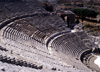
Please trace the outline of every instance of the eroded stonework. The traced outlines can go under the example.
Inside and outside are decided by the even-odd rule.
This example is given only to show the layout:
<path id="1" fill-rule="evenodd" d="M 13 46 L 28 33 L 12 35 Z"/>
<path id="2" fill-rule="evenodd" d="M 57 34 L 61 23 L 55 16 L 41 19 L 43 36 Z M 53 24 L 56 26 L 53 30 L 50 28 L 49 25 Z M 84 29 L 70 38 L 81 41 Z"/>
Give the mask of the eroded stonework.
<path id="1" fill-rule="evenodd" d="M 0 45 L 0 72 L 92 72 L 92 70 L 88 68 L 84 65 L 83 64 L 80 59 L 81 54 L 88 50 L 92 50 L 84 44 L 83 40 L 85 39 L 89 39 L 88 35 L 84 32 L 80 32 L 72 33 L 71 32 L 70 28 L 68 28 L 68 24 L 64 22 L 62 18 L 55 12 L 49 12 L 45 10 L 37 0 L 17 0 L 19 1 L 13 0 L 9 1 L 5 2 L 7 1 L 0 2 Z M 49 0 L 49 2 L 53 1 L 54 0 Z"/>

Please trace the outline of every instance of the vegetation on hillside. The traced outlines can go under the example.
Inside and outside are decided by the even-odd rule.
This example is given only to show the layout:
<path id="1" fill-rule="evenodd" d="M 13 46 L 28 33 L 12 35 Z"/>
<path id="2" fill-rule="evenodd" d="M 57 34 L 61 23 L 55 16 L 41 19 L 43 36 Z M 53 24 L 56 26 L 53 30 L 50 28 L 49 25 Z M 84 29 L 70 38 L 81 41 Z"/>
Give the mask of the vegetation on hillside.
<path id="1" fill-rule="evenodd" d="M 78 16 L 80 16 L 78 17 L 82 19 L 83 22 L 84 18 L 89 17 L 96 18 L 96 17 L 98 13 L 99 12 L 95 12 L 94 10 L 87 9 L 78 8 L 71 10 Z"/>
<path id="2" fill-rule="evenodd" d="M 100 30 L 99 26 L 97 26 L 89 24 L 85 24 L 84 26 L 84 30 L 88 30 L 88 33 L 92 34 L 90 33 L 96 33 L 96 35 L 100 35 Z"/>
<path id="3" fill-rule="evenodd" d="M 92 9 L 98 11 L 100 14 L 100 1 L 98 0 L 57 0 L 58 5 L 59 3 L 60 8 L 66 9 L 70 9 L 71 10 L 77 8 L 83 8 Z"/>
<path id="4" fill-rule="evenodd" d="M 80 17 L 84 16 L 85 17 L 91 17 L 95 18 L 97 16 L 98 12 L 93 11 L 95 10 L 86 9 L 79 8 L 71 10 Z"/>

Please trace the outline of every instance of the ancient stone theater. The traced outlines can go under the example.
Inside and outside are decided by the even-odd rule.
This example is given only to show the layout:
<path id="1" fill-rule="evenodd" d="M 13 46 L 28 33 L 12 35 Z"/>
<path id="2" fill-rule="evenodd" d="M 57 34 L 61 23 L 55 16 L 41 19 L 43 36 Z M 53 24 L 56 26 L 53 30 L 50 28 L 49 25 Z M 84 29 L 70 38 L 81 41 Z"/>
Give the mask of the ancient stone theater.
<path id="1" fill-rule="evenodd" d="M 71 28 L 68 26 L 73 26 L 75 23 L 75 14 L 69 10 L 65 11 L 59 8 L 59 7 L 57 4 L 56 0 L 0 0 L 0 72 L 89 72 L 100 71 L 100 69 L 98 70 L 93 61 L 94 58 L 95 60 L 95 55 L 93 54 L 98 54 L 99 50 L 100 49 L 97 50 L 94 43 L 91 41 L 91 37 L 86 33 L 84 31 L 71 33 Z M 96 68 L 93 67 L 95 66 Z"/>

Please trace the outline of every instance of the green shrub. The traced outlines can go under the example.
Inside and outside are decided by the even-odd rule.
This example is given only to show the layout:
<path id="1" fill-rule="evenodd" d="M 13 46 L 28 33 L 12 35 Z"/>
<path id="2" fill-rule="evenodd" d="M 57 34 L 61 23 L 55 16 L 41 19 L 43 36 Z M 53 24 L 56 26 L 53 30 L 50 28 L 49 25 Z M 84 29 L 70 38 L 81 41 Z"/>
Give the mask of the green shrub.
<path id="1" fill-rule="evenodd" d="M 84 27 L 87 28 L 93 28 L 95 27 L 89 24 L 85 24 Z"/>
<path id="2" fill-rule="evenodd" d="M 86 24 L 85 23 L 84 27 L 88 28 L 92 26 L 90 24 Z"/>
<path id="3" fill-rule="evenodd" d="M 98 13 L 98 12 L 93 11 L 95 10 L 86 9 L 79 8 L 71 10 L 78 16 L 82 19 L 82 21 L 86 18 L 84 17 L 89 17 L 96 18 L 96 17 Z"/>
<path id="4" fill-rule="evenodd" d="M 89 32 L 94 32 L 94 31 L 90 29 Z"/>

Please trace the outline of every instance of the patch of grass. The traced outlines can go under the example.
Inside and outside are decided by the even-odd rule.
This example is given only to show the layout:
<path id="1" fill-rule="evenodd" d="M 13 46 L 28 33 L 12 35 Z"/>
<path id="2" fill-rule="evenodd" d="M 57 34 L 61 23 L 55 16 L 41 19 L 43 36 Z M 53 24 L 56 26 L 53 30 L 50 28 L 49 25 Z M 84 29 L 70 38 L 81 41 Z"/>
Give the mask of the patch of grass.
<path id="1" fill-rule="evenodd" d="M 90 29 L 89 32 L 94 32 L 94 31 Z"/>
<path id="2" fill-rule="evenodd" d="M 88 30 L 89 33 L 98 32 L 96 33 L 100 34 L 100 29 L 96 26 L 89 24 L 85 24 L 84 27 L 85 30 Z"/>
<path id="3" fill-rule="evenodd" d="M 87 28 L 94 28 L 94 26 L 89 24 L 85 24 L 84 27 Z"/>

